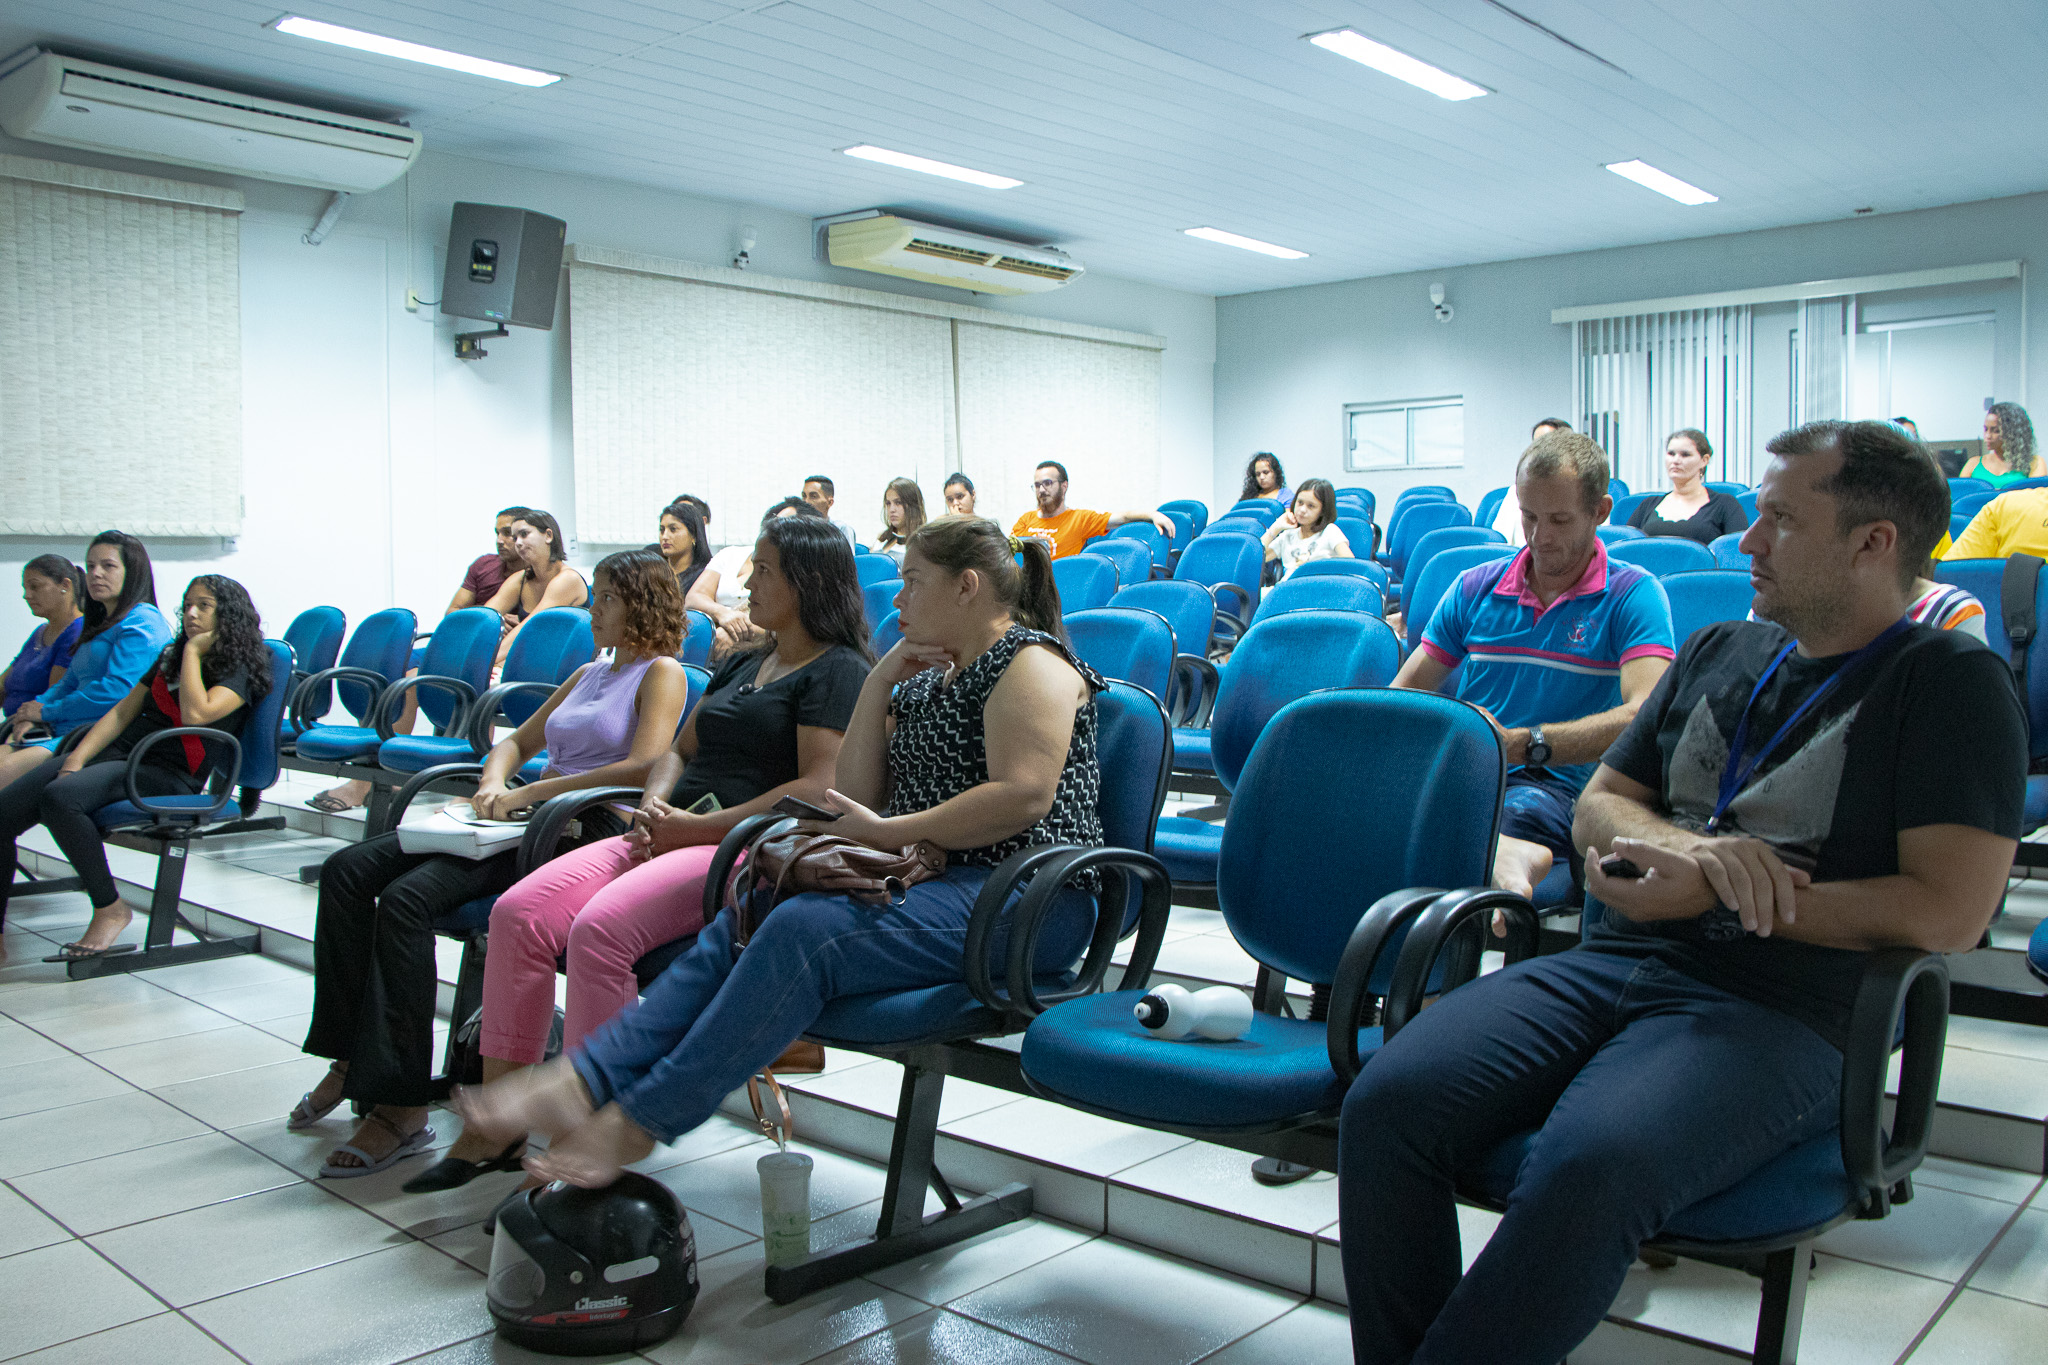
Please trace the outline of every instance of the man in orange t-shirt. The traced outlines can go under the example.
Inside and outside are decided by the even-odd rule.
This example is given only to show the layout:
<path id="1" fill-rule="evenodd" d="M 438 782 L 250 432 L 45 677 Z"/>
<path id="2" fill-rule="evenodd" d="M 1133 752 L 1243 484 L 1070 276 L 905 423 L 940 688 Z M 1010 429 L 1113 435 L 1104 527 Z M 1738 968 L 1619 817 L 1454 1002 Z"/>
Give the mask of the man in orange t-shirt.
<path id="1" fill-rule="evenodd" d="M 1038 511 L 1020 516 L 1010 533 L 1017 538 L 1033 538 L 1046 542 L 1054 559 L 1080 553 L 1087 542 L 1117 526 L 1136 521 L 1150 521 L 1169 539 L 1175 534 L 1172 521 L 1156 511 L 1139 510 L 1111 513 L 1065 507 L 1068 479 L 1064 466 L 1054 461 L 1041 462 L 1035 469 L 1033 487 Z"/>

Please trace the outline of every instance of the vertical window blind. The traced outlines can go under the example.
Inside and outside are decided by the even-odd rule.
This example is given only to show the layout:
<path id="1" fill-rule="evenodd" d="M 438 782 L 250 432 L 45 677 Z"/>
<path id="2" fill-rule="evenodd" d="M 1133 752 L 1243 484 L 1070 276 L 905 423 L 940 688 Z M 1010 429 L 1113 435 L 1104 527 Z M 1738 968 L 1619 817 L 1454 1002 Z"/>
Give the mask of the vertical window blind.
<path id="1" fill-rule="evenodd" d="M 10 474 L 8 494 L 0 503 L 0 534 L 85 537 L 112 525 L 145 536 L 233 537 L 241 531 L 241 359 L 239 277 L 239 192 L 0 154 L 0 463 Z"/>
<path id="2" fill-rule="evenodd" d="M 571 248 L 571 370 L 578 538 L 600 544 L 647 542 L 659 508 L 679 492 L 693 492 L 713 503 L 715 542 L 748 539 L 759 514 L 812 473 L 828 474 L 837 484 L 836 516 L 870 539 L 882 528 L 881 489 L 893 477 L 914 477 L 923 488 L 928 517 L 942 513 L 945 475 L 962 469 L 977 483 L 981 512 L 1007 521 L 1030 505 L 1029 466 L 1042 458 L 1060 459 L 1076 472 L 1076 501 L 1107 508 L 1156 502 L 1160 339 L 867 290 L 768 277 L 580 245 Z"/>
<path id="3" fill-rule="evenodd" d="M 1665 438 L 1673 431 L 1689 427 L 1705 431 L 1716 453 L 1714 479 L 1751 482 L 1751 309 L 1740 305 L 1578 320 L 1575 360 L 1576 426 L 1608 451 L 1615 472 L 1637 492 L 1669 487 L 1662 456 Z"/>

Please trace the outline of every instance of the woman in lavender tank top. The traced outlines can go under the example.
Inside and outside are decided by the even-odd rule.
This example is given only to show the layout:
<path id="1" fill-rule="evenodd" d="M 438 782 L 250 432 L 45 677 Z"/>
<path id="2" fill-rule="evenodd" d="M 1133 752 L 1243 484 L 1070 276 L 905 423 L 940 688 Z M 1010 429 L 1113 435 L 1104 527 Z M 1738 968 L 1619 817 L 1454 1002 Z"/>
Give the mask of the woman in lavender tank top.
<path id="1" fill-rule="evenodd" d="M 316 1003 L 304 1051 L 334 1060 L 328 1076 L 294 1108 L 288 1127 L 312 1127 L 345 1098 L 370 1107 L 350 1140 L 335 1148 L 320 1173 L 329 1179 L 363 1176 L 430 1147 L 431 1047 L 436 974 L 433 925 L 471 901 L 498 896 L 517 879 L 517 849 L 474 860 L 443 854 L 407 854 L 389 832 L 333 854 L 323 866 L 315 934 Z M 687 682 L 674 655 L 680 647 L 685 608 L 673 574 L 659 553 L 642 550 L 611 555 L 597 565 L 589 605 L 594 642 L 612 654 L 583 666 L 486 757 L 473 805 L 486 818 L 506 818 L 566 791 L 642 783 L 678 728 L 687 694 Z M 599 809 L 582 819 L 585 842 L 620 833 L 623 823 Z M 513 786 L 517 771 L 545 747 L 550 759 L 541 780 Z"/>

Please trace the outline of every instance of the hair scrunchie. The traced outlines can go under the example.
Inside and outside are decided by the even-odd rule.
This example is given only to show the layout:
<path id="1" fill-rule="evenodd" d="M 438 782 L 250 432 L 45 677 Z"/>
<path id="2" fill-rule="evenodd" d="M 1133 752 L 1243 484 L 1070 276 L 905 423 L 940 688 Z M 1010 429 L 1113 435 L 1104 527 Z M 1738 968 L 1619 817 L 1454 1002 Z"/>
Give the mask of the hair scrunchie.
<path id="1" fill-rule="evenodd" d="M 1024 540 L 1014 535 L 1008 536 L 1008 545 L 1013 554 L 1018 553 L 1022 553 Z"/>

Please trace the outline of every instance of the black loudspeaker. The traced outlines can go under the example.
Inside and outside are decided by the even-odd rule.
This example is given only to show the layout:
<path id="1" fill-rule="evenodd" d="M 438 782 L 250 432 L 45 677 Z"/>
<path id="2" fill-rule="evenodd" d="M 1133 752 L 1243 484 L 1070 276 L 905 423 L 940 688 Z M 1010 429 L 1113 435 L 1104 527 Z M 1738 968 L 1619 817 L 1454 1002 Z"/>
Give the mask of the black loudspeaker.
<path id="1" fill-rule="evenodd" d="M 443 314 L 544 330 L 552 327 L 567 226 L 562 220 L 519 208 L 460 202 L 454 204 L 440 304 Z"/>

